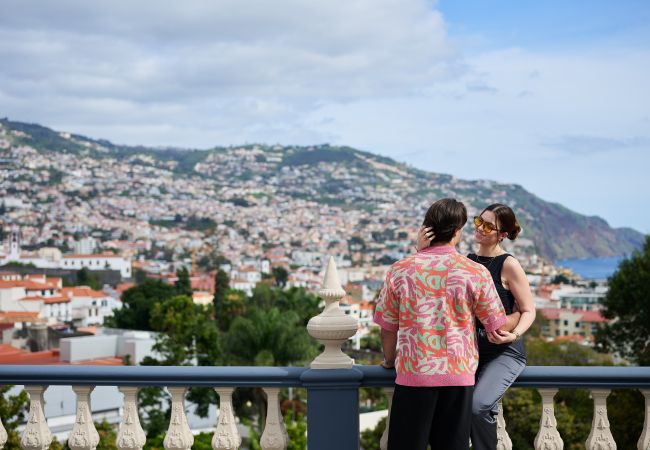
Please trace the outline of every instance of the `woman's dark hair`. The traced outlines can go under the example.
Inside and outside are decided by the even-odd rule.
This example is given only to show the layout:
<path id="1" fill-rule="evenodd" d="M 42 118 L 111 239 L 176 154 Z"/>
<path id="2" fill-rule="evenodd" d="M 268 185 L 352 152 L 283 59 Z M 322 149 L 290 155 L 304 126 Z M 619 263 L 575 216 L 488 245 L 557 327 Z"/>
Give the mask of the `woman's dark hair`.
<path id="1" fill-rule="evenodd" d="M 436 243 L 445 243 L 451 241 L 456 231 L 464 226 L 467 221 L 467 210 L 463 203 L 451 198 L 446 198 L 437 201 L 432 204 L 426 213 L 423 224 L 426 227 L 431 227 L 435 235 L 434 239 L 431 241 L 430 245 Z"/>
<path id="2" fill-rule="evenodd" d="M 490 211 L 494 213 L 496 218 L 496 225 L 500 232 L 506 232 L 508 239 L 515 240 L 521 231 L 522 229 L 512 209 L 506 205 L 497 203 L 487 206 L 481 213 L 481 214 L 486 211 Z"/>

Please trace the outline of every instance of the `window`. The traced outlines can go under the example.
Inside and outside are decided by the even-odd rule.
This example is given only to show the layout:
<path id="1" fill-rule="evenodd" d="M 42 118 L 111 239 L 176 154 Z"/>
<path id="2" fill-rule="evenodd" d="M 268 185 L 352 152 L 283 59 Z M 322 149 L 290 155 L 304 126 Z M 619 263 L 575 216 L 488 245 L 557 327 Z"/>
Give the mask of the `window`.
<path id="1" fill-rule="evenodd" d="M 580 322 L 575 322 L 575 326 L 576 328 L 580 328 L 581 324 Z"/>
<path id="2" fill-rule="evenodd" d="M 564 320 L 564 326 L 568 326 L 568 320 Z"/>
<path id="3" fill-rule="evenodd" d="M 568 336 L 568 332 L 566 329 L 564 332 L 564 336 Z"/>
<path id="4" fill-rule="evenodd" d="M 560 336 L 560 331 L 556 329 L 555 331 L 555 335 L 558 336 Z"/>

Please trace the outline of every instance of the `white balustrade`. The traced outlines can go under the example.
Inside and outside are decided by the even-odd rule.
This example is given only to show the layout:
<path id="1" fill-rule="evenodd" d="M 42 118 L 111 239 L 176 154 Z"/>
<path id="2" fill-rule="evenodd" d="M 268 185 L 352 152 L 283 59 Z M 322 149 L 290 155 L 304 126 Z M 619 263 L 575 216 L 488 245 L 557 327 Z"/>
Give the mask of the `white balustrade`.
<path id="1" fill-rule="evenodd" d="M 512 442 L 506 430 L 505 419 L 503 415 L 503 408 L 500 400 L 497 406 L 498 410 L 497 418 L 497 450 L 512 450 Z"/>
<path id="2" fill-rule="evenodd" d="M 650 450 L 650 390 L 640 390 L 644 396 L 645 400 L 645 414 L 644 425 L 642 434 L 639 439 L 637 445 L 637 450 Z"/>
<path id="3" fill-rule="evenodd" d="M 76 395 L 76 415 L 75 422 L 68 438 L 68 446 L 72 450 L 95 450 L 99 442 L 99 435 L 94 425 L 91 412 L 91 406 L 90 395 L 95 386 L 71 386 Z"/>
<path id="4" fill-rule="evenodd" d="M 0 420 L 0 449 L 2 449 L 6 443 L 8 438 L 8 434 L 2 422 L 2 420 Z"/>
<path id="5" fill-rule="evenodd" d="M 165 450 L 189 450 L 194 442 L 194 438 L 188 425 L 185 410 L 185 396 L 187 389 L 186 387 L 170 387 L 168 389 L 172 398 L 172 403 L 171 418 L 169 427 L 163 442 Z"/>
<path id="6" fill-rule="evenodd" d="M 43 450 L 48 449 L 52 441 L 52 435 L 47 424 L 44 413 L 44 402 L 43 395 L 48 386 L 25 386 L 25 390 L 28 394 L 30 398 L 30 406 L 28 420 L 21 439 L 21 445 L 24 450 Z"/>
<path id="7" fill-rule="evenodd" d="M 119 390 L 124 396 L 124 402 L 123 415 L 117 435 L 116 442 L 116 446 L 118 450 L 141 450 L 146 442 L 146 436 L 141 426 L 138 411 L 137 396 L 139 389 L 135 387 L 120 387 Z"/>
<path id="8" fill-rule="evenodd" d="M 387 450 L 388 446 L 388 441 L 390 418 L 390 412 L 391 412 L 394 388 L 382 388 L 388 400 L 388 414 L 386 420 L 386 426 L 384 431 L 380 440 L 380 450 Z"/>
<path id="9" fill-rule="evenodd" d="M 313 369 L 325 369 L 352 368 L 355 361 L 341 351 L 341 346 L 346 340 L 355 335 L 358 329 L 358 321 L 350 315 L 346 315 L 339 307 L 339 302 L 346 294 L 341 285 L 334 259 L 330 256 L 324 278 L 323 288 L 318 292 L 319 296 L 325 300 L 326 304 L 322 313 L 310 319 L 307 328 L 309 334 L 325 346 L 323 353 L 316 357 L 309 366 Z"/>
<path id="10" fill-rule="evenodd" d="M 557 422 L 554 413 L 554 397 L 558 391 L 557 389 L 538 389 L 542 399 L 542 415 L 540 421 L 540 427 L 535 439 L 534 444 L 535 450 L 562 450 L 564 444 L 557 429 Z"/>
<path id="11" fill-rule="evenodd" d="M 262 450 L 286 450 L 288 443 L 288 436 L 281 412 L 279 398 L 279 388 L 264 388 L 267 398 L 267 413 L 265 425 L 263 433 L 261 437 L 260 443 Z"/>
<path id="12" fill-rule="evenodd" d="M 237 450 L 241 444 L 241 437 L 237 429 L 232 403 L 232 398 L 233 388 L 214 388 L 219 396 L 219 415 L 216 429 L 212 441 L 212 446 L 214 450 Z"/>
<path id="13" fill-rule="evenodd" d="M 617 446 L 610 431 L 610 426 L 607 415 L 606 400 L 611 390 L 593 389 L 591 393 L 594 403 L 594 410 L 591 431 L 585 444 L 587 450 L 616 450 Z"/>

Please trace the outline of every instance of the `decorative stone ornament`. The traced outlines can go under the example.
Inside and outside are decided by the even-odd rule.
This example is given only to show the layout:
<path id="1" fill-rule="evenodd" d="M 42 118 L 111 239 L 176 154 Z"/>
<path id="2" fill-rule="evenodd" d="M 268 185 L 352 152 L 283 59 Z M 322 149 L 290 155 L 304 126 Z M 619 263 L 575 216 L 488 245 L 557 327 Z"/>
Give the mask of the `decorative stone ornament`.
<path id="1" fill-rule="evenodd" d="M 117 434 L 116 443 L 117 450 L 141 450 L 146 442 L 146 435 L 141 426 L 138 413 L 137 396 L 139 389 L 135 387 L 120 387 L 119 390 L 124 396 L 124 407 L 122 420 Z"/>
<path id="2" fill-rule="evenodd" d="M 384 431 L 380 439 L 380 450 L 388 450 L 388 440 L 390 420 L 390 412 L 391 412 L 394 388 L 384 388 L 383 391 L 387 397 L 388 403 L 388 414 L 386 420 L 386 426 Z"/>
<path id="3" fill-rule="evenodd" d="M 586 450 L 616 450 L 617 446 L 611 433 L 607 413 L 606 400 L 611 390 L 604 390 L 596 389 L 591 391 L 594 402 L 594 412 L 591 431 L 586 442 Z"/>
<path id="4" fill-rule="evenodd" d="M 496 450 L 512 450 L 512 442 L 506 430 L 505 419 L 503 415 L 503 409 L 501 401 L 499 401 L 498 405 L 497 426 L 497 443 Z"/>
<path id="5" fill-rule="evenodd" d="M 309 366 L 313 369 L 351 369 L 355 361 L 341 351 L 341 345 L 348 339 L 355 335 L 358 329 L 358 321 L 353 317 L 344 313 L 339 306 L 339 302 L 346 294 L 340 283 L 334 258 L 330 256 L 325 273 L 323 287 L 317 294 L 325 300 L 326 304 L 322 313 L 310 319 L 307 328 L 309 334 L 325 346 L 323 353 L 316 357 Z"/>
<path id="6" fill-rule="evenodd" d="M 281 412 L 279 398 L 279 388 L 264 388 L 267 398 L 267 413 L 264 431 L 261 437 L 260 443 L 262 450 L 286 450 L 288 443 L 288 437 Z"/>
<path id="7" fill-rule="evenodd" d="M 21 447 L 25 450 L 43 450 L 48 449 L 52 441 L 52 435 L 48 427 L 44 414 L 44 403 L 43 394 L 48 386 L 25 386 L 25 390 L 28 394 L 30 398 L 30 407 L 28 419 L 21 440 Z"/>
<path id="8" fill-rule="evenodd" d="M 241 444 L 241 438 L 237 429 L 232 404 L 232 394 L 235 388 L 214 388 L 219 396 L 219 415 L 216 429 L 212 441 L 212 446 L 214 450 L 237 450 Z"/>
<path id="9" fill-rule="evenodd" d="M 172 398 L 172 407 L 170 424 L 163 442 L 165 450 L 190 450 L 194 442 L 194 438 L 188 425 L 184 406 L 185 394 L 188 388 L 184 387 L 170 387 L 168 389 Z"/>
<path id="10" fill-rule="evenodd" d="M 94 390 L 94 386 L 72 386 L 72 390 L 75 392 L 77 399 L 77 409 L 75 422 L 68 438 L 68 447 L 72 450 L 95 450 L 99 442 L 99 435 L 94 425 L 91 412 L 90 394 Z"/>
<path id="11" fill-rule="evenodd" d="M 558 391 L 557 389 L 538 389 L 542 399 L 542 415 L 540 421 L 540 427 L 534 442 L 534 446 L 535 450 L 563 450 L 563 442 L 557 428 L 557 422 L 554 413 L 554 397 Z"/>
<path id="12" fill-rule="evenodd" d="M 641 391 L 645 398 L 645 415 L 643 431 L 641 435 L 637 444 L 637 450 L 650 450 L 650 390 L 641 390 Z"/>

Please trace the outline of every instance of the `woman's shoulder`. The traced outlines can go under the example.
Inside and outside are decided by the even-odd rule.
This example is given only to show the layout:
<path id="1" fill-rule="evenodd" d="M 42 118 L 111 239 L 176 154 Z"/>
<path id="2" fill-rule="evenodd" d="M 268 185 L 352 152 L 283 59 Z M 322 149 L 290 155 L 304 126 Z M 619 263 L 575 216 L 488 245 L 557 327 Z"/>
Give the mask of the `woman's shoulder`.
<path id="1" fill-rule="evenodd" d="M 509 253 L 505 253 L 504 256 L 503 269 L 505 273 L 509 272 L 513 273 L 515 272 L 524 271 L 518 259 Z"/>

